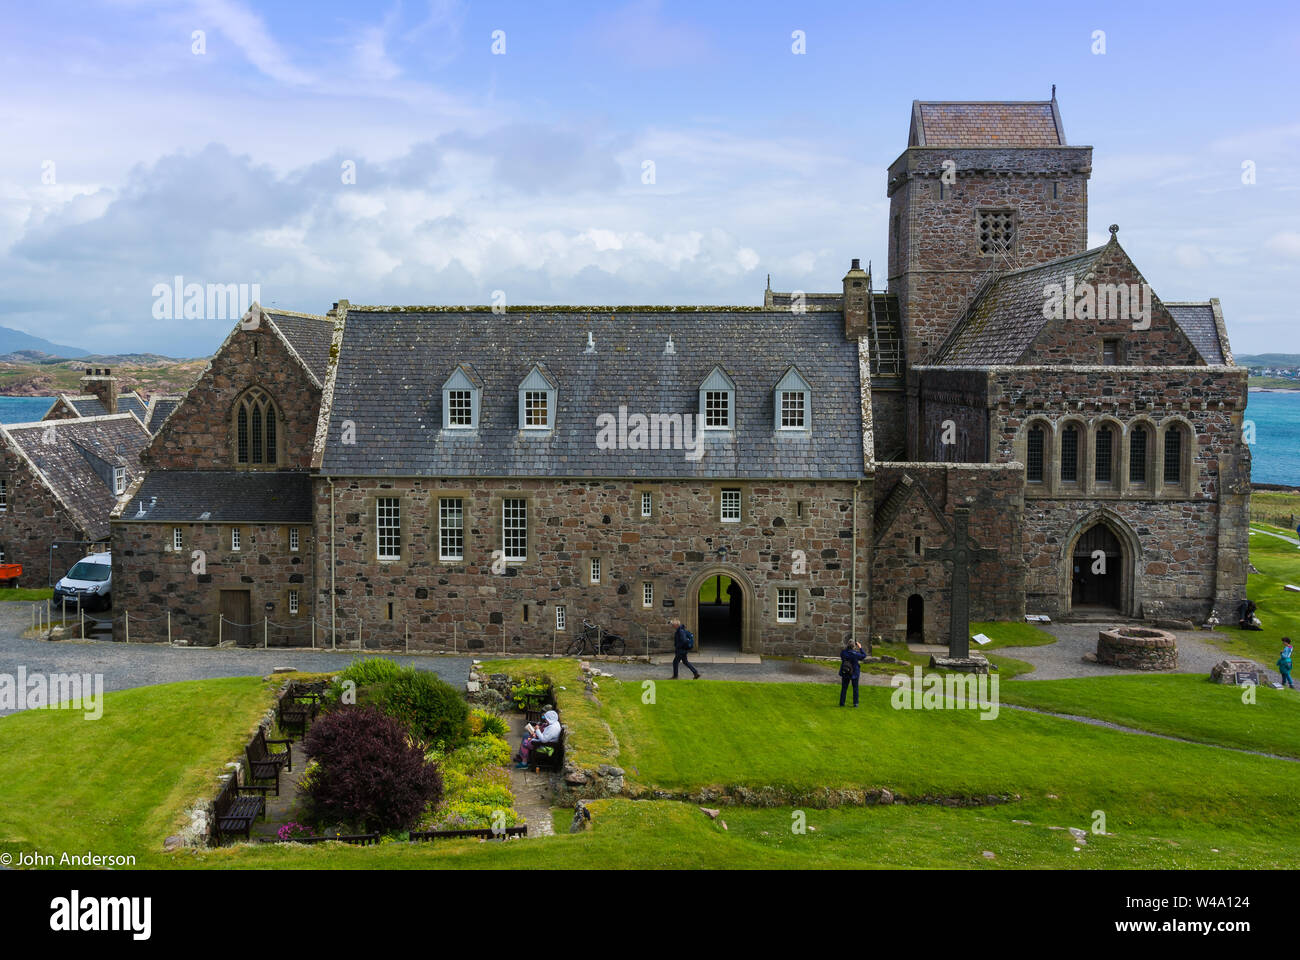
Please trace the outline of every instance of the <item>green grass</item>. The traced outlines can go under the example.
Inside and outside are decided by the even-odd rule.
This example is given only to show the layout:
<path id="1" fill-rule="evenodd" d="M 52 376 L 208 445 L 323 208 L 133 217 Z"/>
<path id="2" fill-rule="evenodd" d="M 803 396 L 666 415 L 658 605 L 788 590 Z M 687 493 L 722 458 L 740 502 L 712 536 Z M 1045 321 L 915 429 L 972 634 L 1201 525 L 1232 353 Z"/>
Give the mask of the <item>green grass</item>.
<path id="1" fill-rule="evenodd" d="M 1055 712 L 1107 720 L 1122 725 L 1197 741 L 1300 758 L 1300 694 L 1263 687 L 1255 688 L 1255 704 L 1243 703 L 1241 687 L 1215 684 L 1200 675 L 1174 674 L 1150 676 L 1110 676 L 1076 680 L 1056 680 L 1001 687 L 1002 701 Z"/>
<path id="2" fill-rule="evenodd" d="M 970 624 L 970 632 L 972 636 L 981 632 L 992 639 L 988 644 L 981 645 L 972 641 L 971 646 L 973 650 L 986 651 L 1003 647 L 1048 645 L 1057 642 L 1057 637 L 1032 624 L 1024 622 L 976 622 Z"/>
<path id="3" fill-rule="evenodd" d="M 950 672 L 942 670 L 931 671 L 928 666 L 931 654 L 914 653 L 909 650 L 906 644 L 878 642 L 872 645 L 872 654 L 890 656 L 903 661 L 909 665 L 918 665 L 924 668 L 925 673 L 934 672 L 942 674 Z M 986 654 L 988 661 L 998 667 L 998 674 L 1004 680 L 1034 671 L 1033 665 L 1025 661 L 995 654 Z M 897 664 L 883 663 L 863 664 L 862 669 L 867 672 L 880 675 L 893 675 L 900 672 L 910 673 L 910 669 L 901 667 Z M 976 644 L 972 644 L 972 648 L 985 650 Z M 838 670 L 838 664 L 832 661 L 831 666 Z"/>
<path id="4" fill-rule="evenodd" d="M 10 587 L 8 588 L 0 588 L 0 602 L 7 601 L 36 601 L 52 599 L 53 588 L 34 588 Z"/>
<path id="5" fill-rule="evenodd" d="M 1252 492 L 1250 500 L 1250 514 L 1252 522 L 1264 522 L 1278 524 L 1284 529 L 1288 528 L 1291 515 L 1300 516 L 1300 493 L 1281 491 L 1257 491 Z M 1294 535 L 1294 527 L 1290 527 L 1290 532 Z"/>
<path id="6" fill-rule="evenodd" d="M 184 808 L 208 789 L 215 795 L 218 777 L 227 762 L 239 756 L 251 730 L 270 703 L 275 687 L 256 676 L 152 686 L 105 694 L 102 718 L 87 720 L 82 711 L 31 710 L 0 718 L 0 852 L 77 850 L 136 855 L 142 862 L 162 856 L 162 841 L 181 825 Z"/>
<path id="7" fill-rule="evenodd" d="M 1282 635 L 1300 641 L 1300 594 L 1284 590 L 1286 584 L 1300 585 L 1300 548 L 1287 542 L 1265 534 L 1257 533 L 1250 537 L 1250 558 L 1259 573 L 1248 575 L 1247 594 L 1257 605 L 1257 615 L 1263 625 L 1260 631 L 1243 631 L 1235 625 L 1236 610 L 1217 610 L 1221 625 L 1212 633 L 1199 634 L 1200 638 L 1209 640 L 1225 652 L 1254 659 L 1272 670 L 1280 652 Z M 1252 525 L 1267 528 L 1261 523 Z"/>

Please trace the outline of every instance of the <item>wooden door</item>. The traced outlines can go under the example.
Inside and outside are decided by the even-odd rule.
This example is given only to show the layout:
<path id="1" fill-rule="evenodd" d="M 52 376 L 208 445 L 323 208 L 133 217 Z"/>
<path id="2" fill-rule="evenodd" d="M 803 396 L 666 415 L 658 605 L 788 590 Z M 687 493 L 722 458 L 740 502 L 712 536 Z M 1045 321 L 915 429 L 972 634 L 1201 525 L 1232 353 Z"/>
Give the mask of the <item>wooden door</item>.
<path id="1" fill-rule="evenodd" d="M 223 619 L 222 634 L 223 641 L 233 641 L 236 645 L 245 646 L 252 644 L 251 619 L 251 592 L 247 590 L 220 590 L 221 615 Z"/>

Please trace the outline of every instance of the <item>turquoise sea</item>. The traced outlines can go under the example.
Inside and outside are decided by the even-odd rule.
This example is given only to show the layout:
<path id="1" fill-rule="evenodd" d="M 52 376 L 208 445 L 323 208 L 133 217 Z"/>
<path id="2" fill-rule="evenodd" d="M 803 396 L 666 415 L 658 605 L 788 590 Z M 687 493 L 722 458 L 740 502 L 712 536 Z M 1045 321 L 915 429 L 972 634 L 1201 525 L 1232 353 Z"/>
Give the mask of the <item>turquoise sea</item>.
<path id="1" fill-rule="evenodd" d="M 1251 391 L 1245 418 L 1255 425 L 1255 442 L 1252 449 L 1253 457 L 1252 477 L 1255 482 L 1300 485 L 1300 391 Z M 0 423 L 36 422 L 47 413 L 53 402 L 51 397 L 0 397 Z"/>

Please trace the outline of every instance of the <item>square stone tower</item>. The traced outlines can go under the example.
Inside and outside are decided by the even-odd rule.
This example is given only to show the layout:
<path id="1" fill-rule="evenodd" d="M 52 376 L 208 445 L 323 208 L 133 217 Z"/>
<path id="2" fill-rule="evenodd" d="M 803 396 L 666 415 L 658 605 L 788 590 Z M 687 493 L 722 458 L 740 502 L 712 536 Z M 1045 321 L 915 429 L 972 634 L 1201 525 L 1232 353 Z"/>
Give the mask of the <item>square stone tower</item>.
<path id="1" fill-rule="evenodd" d="M 992 274 L 1083 252 L 1087 239 L 1087 184 L 1091 171 L 1091 146 L 1068 146 L 1055 97 L 1046 102 L 913 102 L 909 146 L 889 168 L 888 290 L 899 297 L 908 364 L 924 363 L 957 322 L 979 284 Z"/>

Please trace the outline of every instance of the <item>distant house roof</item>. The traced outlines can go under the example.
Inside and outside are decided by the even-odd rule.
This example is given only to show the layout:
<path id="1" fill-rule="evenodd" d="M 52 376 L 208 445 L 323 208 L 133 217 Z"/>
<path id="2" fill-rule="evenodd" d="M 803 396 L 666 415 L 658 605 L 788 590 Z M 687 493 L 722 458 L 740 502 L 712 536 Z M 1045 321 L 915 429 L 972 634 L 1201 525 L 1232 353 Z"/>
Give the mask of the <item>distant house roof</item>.
<path id="1" fill-rule="evenodd" d="M 1208 364 L 1213 365 L 1232 364 L 1231 353 L 1226 341 L 1226 336 L 1221 315 L 1218 311 L 1218 300 L 1201 302 L 1177 302 L 1163 301 L 1165 307 L 1185 334 Z"/>
<path id="2" fill-rule="evenodd" d="M 312 518 L 311 477 L 304 473 L 288 472 L 224 471 L 152 471 L 145 476 L 139 487 L 121 507 L 114 519 L 126 522 L 225 523 L 310 523 Z"/>
<path id="3" fill-rule="evenodd" d="M 66 403 L 79 417 L 90 417 L 107 415 L 107 409 L 97 395 L 89 394 L 87 395 L 62 395 Z"/>
<path id="4" fill-rule="evenodd" d="M 273 325 L 299 356 L 320 385 L 325 382 L 328 370 L 333 330 L 333 321 L 322 316 L 268 309 L 264 312 Z"/>
<path id="5" fill-rule="evenodd" d="M 140 476 L 139 454 L 150 441 L 149 433 L 133 415 L 122 414 L 8 425 L 0 429 L 9 443 L 28 463 L 38 478 L 49 488 L 90 540 L 99 540 L 109 535 L 108 517 L 118 498 L 113 491 L 113 467 L 126 467 L 126 485 Z"/>
<path id="6" fill-rule="evenodd" d="M 1073 256 L 992 276 L 987 287 L 974 301 L 969 311 L 927 362 L 938 364 L 977 366 L 1016 363 L 1049 321 L 1044 317 L 1044 290 L 1048 284 L 1064 284 L 1071 275 L 1077 283 L 1090 272 L 1107 247 L 1101 246 Z"/>
<path id="7" fill-rule="evenodd" d="M 343 475 L 845 478 L 863 476 L 861 393 L 857 344 L 844 338 L 841 315 L 718 308 L 653 311 L 610 307 L 520 310 L 497 315 L 487 311 L 349 307 L 334 385 L 321 473 Z M 693 438 L 699 385 L 718 364 L 724 366 L 737 385 L 734 431 L 705 432 L 704 457 L 693 461 L 681 450 L 598 448 L 598 416 L 688 415 Z M 806 435 L 781 435 L 773 428 L 773 388 L 792 364 L 805 373 L 811 385 L 811 429 Z M 480 426 L 474 430 L 442 430 L 442 387 L 457 366 L 468 363 L 482 383 Z M 516 389 L 535 364 L 542 363 L 557 387 L 554 429 L 542 432 L 520 430 Z M 344 422 L 350 422 L 355 442 L 341 443 Z"/>
<path id="8" fill-rule="evenodd" d="M 145 422 L 150 434 L 156 434 L 163 423 L 185 398 L 181 395 L 159 395 L 151 398 L 149 402 L 148 418 Z"/>
<path id="9" fill-rule="evenodd" d="M 914 101 L 909 146 L 964 148 L 1021 147 L 1050 147 L 1067 145 L 1055 100 L 1037 102 L 1015 101 L 936 102 Z"/>

